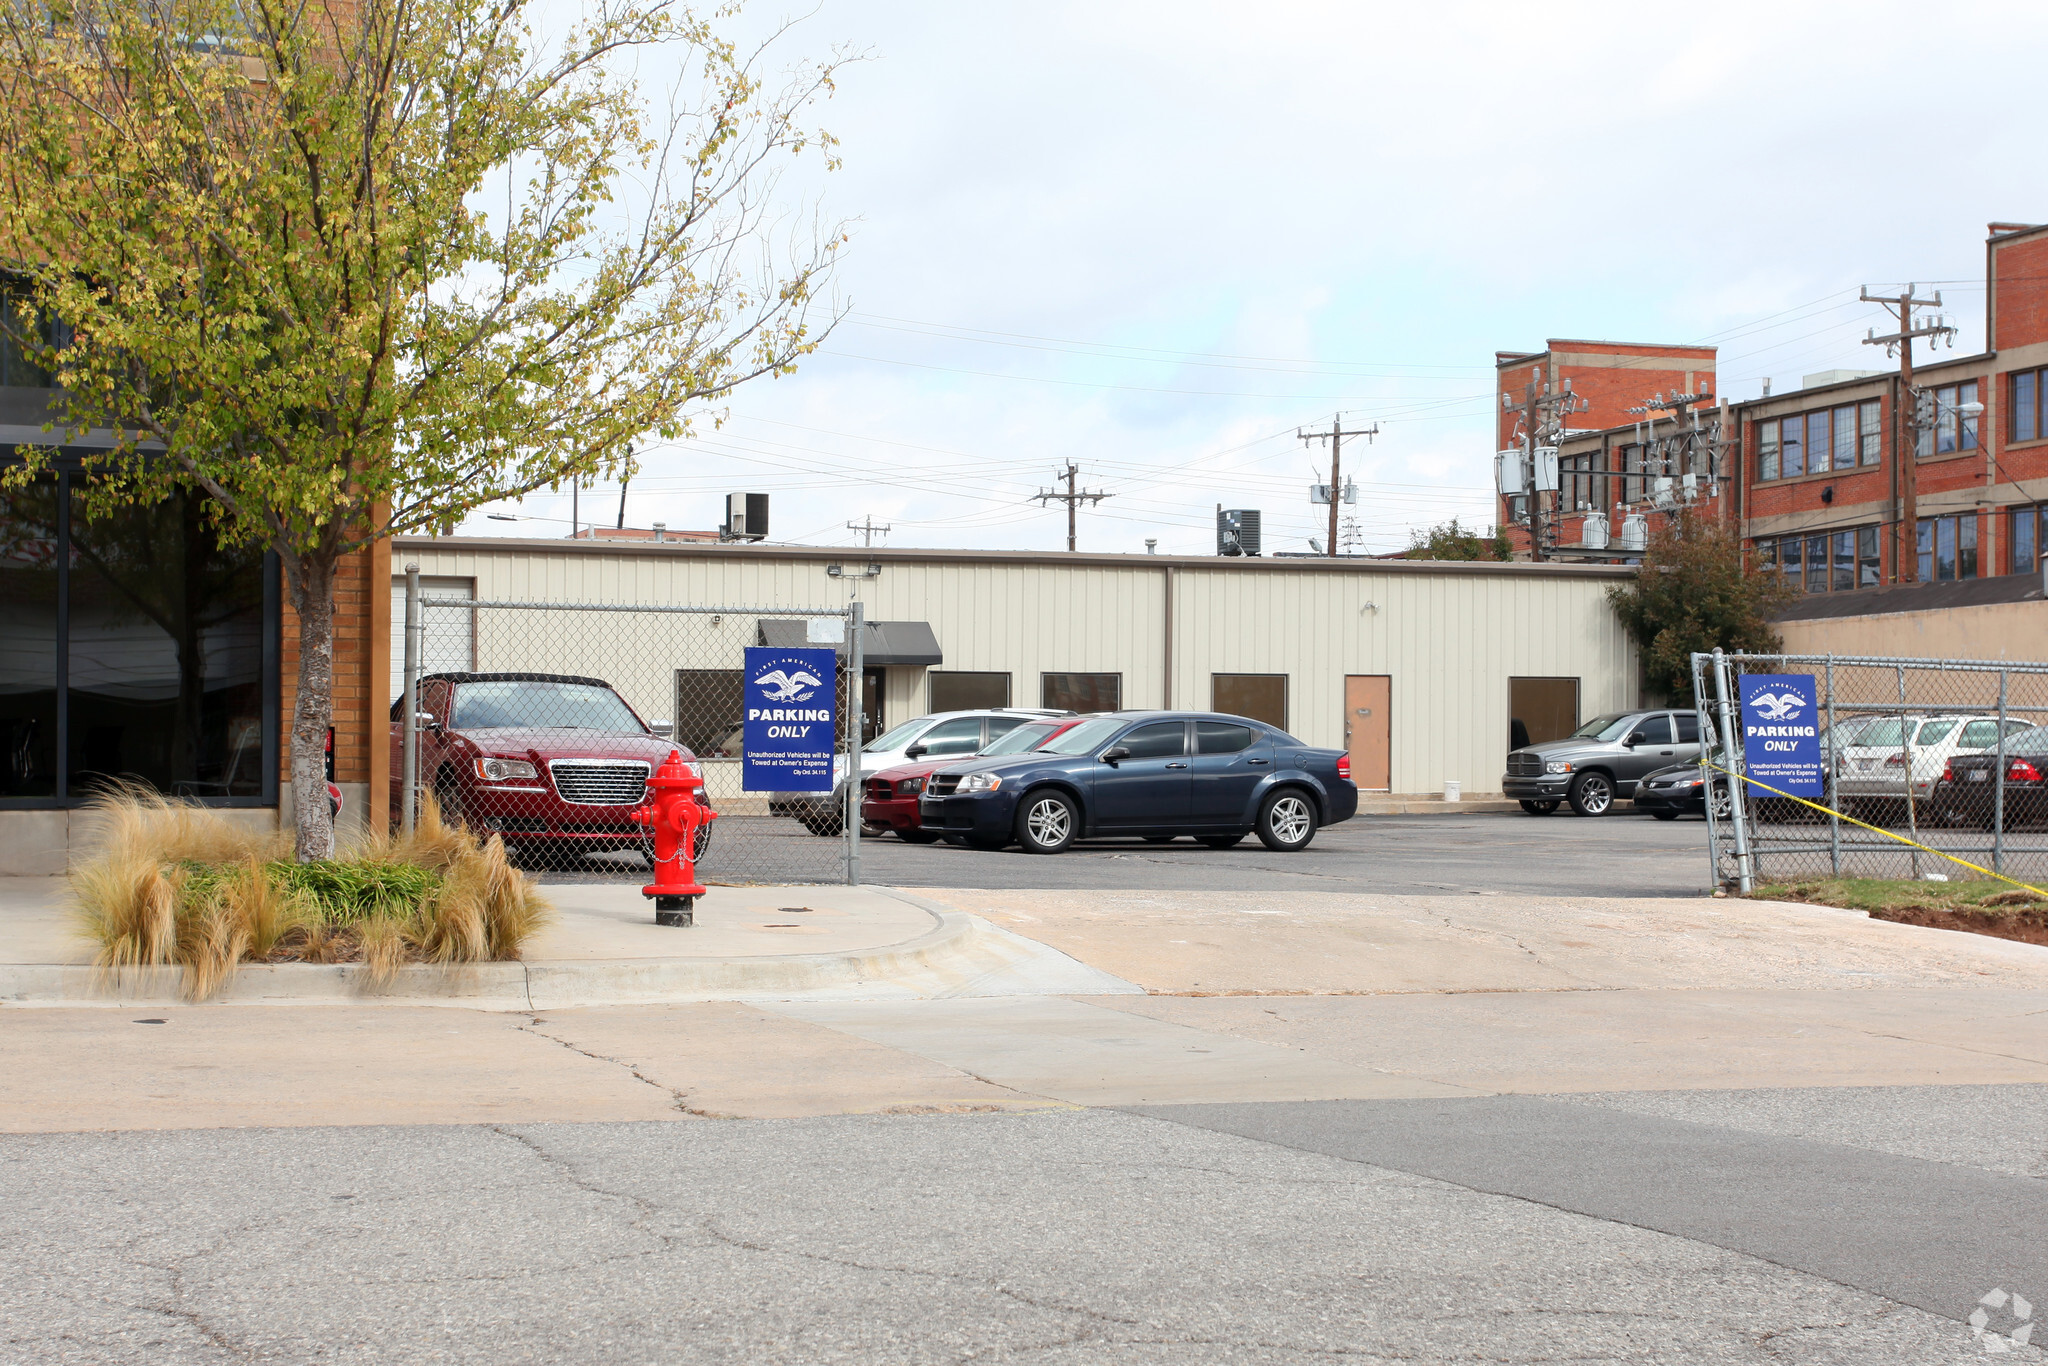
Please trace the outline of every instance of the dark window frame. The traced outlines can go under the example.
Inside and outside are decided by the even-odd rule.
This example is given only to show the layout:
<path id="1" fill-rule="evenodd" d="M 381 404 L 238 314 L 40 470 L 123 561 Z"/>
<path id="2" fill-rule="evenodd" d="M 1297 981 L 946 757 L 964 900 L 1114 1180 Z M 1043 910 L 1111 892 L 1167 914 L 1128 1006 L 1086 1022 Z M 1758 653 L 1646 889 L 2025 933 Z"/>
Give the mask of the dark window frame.
<path id="1" fill-rule="evenodd" d="M 55 796 L 0 796 L 0 810 L 76 810 L 88 804 L 95 794 L 71 791 L 70 638 L 72 507 L 74 486 L 86 460 L 105 455 L 103 451 L 60 446 L 46 466 L 57 478 L 57 599 L 55 653 Z M 281 702 L 283 591 L 281 564 L 274 550 L 262 555 L 262 596 L 260 638 L 261 791 L 253 795 L 216 796 L 186 795 L 179 799 L 212 809 L 264 809 L 280 807 L 280 768 L 283 761 Z M 0 446 L 0 466 L 18 463 L 15 446 Z"/>
<path id="2" fill-rule="evenodd" d="M 1210 710 L 1218 714 L 1244 716 L 1248 719 L 1284 732 L 1288 730 L 1287 722 L 1291 709 L 1291 675 L 1286 673 L 1264 672 L 1260 673 L 1213 671 L 1211 675 L 1211 687 Z M 1221 705 L 1218 685 L 1225 679 L 1279 680 L 1281 719 L 1277 722 L 1265 717 L 1253 716 L 1246 713 L 1233 711 Z"/>
<path id="3" fill-rule="evenodd" d="M 2028 442 L 2048 438 L 2048 423 L 2044 423 L 2044 398 L 2048 398 L 2048 367 L 2009 372 L 2006 388 L 2009 412 L 2006 429 L 2009 441 Z"/>
<path id="4" fill-rule="evenodd" d="M 1845 592 L 1882 583 L 1879 524 L 1867 524 L 1780 537 L 1759 537 L 1752 542 L 1759 572 L 1782 574 L 1797 592 L 1808 593 Z M 1811 552 L 1817 545 L 1823 550 L 1818 562 Z"/>
<path id="5" fill-rule="evenodd" d="M 1047 709 L 1069 709 L 1078 712 L 1122 710 L 1122 684 L 1123 676 L 1121 672 L 1063 671 L 1046 671 L 1041 673 L 1040 706 Z M 1067 708 L 1065 701 L 1055 702 L 1052 698 L 1053 679 L 1071 680 L 1076 679 L 1113 680 L 1114 698 L 1105 706 Z"/>
<path id="6" fill-rule="evenodd" d="M 1010 709 L 1014 693 L 1014 675 L 1008 671 L 980 670 L 948 670 L 932 669 L 927 674 L 927 688 L 928 710 L 934 712 L 999 709 Z M 940 695 L 943 680 L 984 680 L 1002 678 L 1002 700 L 995 702 L 972 701 L 965 705 L 953 705 L 954 698 L 942 705 Z"/>

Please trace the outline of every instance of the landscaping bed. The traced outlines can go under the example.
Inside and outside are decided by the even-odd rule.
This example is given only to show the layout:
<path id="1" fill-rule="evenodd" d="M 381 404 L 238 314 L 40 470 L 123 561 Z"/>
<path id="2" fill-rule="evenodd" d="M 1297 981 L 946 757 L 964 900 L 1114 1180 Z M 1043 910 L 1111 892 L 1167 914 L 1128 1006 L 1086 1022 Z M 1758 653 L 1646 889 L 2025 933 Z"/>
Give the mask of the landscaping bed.
<path id="1" fill-rule="evenodd" d="M 2048 900 L 2030 891 L 1994 880 L 1946 882 L 1864 879 L 1835 879 L 1755 887 L 1752 899 L 1780 900 L 1866 911 L 1873 917 L 1899 923 L 1970 932 L 2048 946 Z"/>
<path id="2" fill-rule="evenodd" d="M 247 829 L 210 810 L 125 787 L 95 802 L 92 814 L 102 822 L 102 850 L 70 875 L 79 931 L 98 946 L 94 966 L 111 975 L 136 967 L 174 965 L 183 969 L 185 995 L 196 1001 L 216 996 L 244 963 L 358 963 L 372 989 L 388 984 L 407 964 L 459 964 L 515 960 L 549 913 L 532 879 L 511 867 L 500 838 L 479 839 L 463 828 L 444 825 L 429 802 L 411 836 L 371 837 L 340 858 L 300 865 L 289 858 L 290 832 Z"/>

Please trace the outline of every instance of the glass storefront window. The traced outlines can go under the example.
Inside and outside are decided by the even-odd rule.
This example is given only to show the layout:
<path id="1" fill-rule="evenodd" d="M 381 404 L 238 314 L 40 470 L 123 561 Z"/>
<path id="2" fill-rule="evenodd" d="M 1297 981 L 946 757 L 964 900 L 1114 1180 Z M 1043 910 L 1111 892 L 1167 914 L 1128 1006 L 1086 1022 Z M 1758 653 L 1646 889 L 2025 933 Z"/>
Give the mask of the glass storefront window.
<path id="1" fill-rule="evenodd" d="M 179 495 L 96 519 L 86 517 L 75 467 L 0 497 L 0 741 L 7 745 L 0 798 L 22 804 L 76 804 L 112 780 L 140 781 L 166 794 L 228 804 L 261 805 L 275 799 L 278 753 L 277 676 L 278 594 L 274 572 L 260 551 L 222 548 L 200 496 Z"/>

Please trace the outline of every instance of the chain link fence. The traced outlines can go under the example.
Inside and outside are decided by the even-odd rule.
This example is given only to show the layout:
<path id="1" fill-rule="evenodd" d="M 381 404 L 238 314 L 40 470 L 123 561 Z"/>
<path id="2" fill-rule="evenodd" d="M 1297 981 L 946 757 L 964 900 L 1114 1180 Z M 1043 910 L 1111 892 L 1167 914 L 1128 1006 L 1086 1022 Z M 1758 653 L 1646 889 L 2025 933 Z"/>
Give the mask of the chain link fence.
<path id="1" fill-rule="evenodd" d="M 1707 803 L 1715 881 L 1746 886 L 1839 878 L 1964 880 L 1983 876 L 1928 850 L 1939 850 L 2017 880 L 2041 884 L 2048 870 L 2048 665 L 1907 658 L 1695 654 L 1692 661 L 1701 735 L 1717 737 L 1710 756 L 1714 800 Z M 1811 675 L 1814 682 L 1824 792 L 1807 805 L 1743 781 L 1730 802 L 1728 773 L 1744 773 L 1741 680 L 1748 675 Z"/>
<path id="2" fill-rule="evenodd" d="M 704 802 L 718 814 L 698 835 L 698 877 L 713 884 L 859 882 L 859 823 L 845 818 L 858 786 L 840 781 L 834 793 L 753 792 L 743 786 L 745 648 L 831 643 L 840 651 L 834 743 L 835 777 L 857 770 L 858 731 L 847 719 L 860 715 L 859 606 L 811 609 L 513 602 L 426 595 L 408 583 L 405 670 L 412 680 L 414 722 L 408 755 L 404 695 L 392 705 L 393 820 L 431 793 L 446 819 L 502 835 L 516 863 L 559 880 L 644 880 L 652 866 L 651 835 L 631 817 L 650 775 L 674 749 L 701 769 Z"/>

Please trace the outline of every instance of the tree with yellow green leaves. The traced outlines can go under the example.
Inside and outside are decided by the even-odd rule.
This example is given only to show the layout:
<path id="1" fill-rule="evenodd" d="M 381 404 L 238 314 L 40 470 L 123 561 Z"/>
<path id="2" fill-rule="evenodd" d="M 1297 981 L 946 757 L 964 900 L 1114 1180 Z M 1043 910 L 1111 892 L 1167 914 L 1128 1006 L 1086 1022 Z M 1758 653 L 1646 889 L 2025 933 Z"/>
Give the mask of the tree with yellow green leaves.
<path id="1" fill-rule="evenodd" d="M 290 754 L 298 858 L 333 851 L 322 763 L 333 675 L 333 599 L 338 563 L 384 535 L 449 529 L 479 505 L 625 469 L 636 437 L 687 435 L 692 413 L 751 379 L 787 372 L 823 335 L 813 305 L 842 233 L 807 222 L 780 233 L 772 193 L 776 172 L 805 153 L 832 161 L 832 138 L 802 121 L 830 92 L 838 58 L 765 77 L 766 48 L 743 51 L 700 17 L 655 0 L 594 0 L 579 20 L 523 0 L 0 0 L 0 267 L 25 283 L 25 303 L 4 324 L 57 380 L 55 432 L 110 428 L 117 444 L 86 463 L 85 508 L 97 516 L 187 487 L 205 491 L 223 539 L 277 552 L 302 639 Z M 633 64 L 671 65 L 686 75 L 657 111 L 632 78 Z M 10 468 L 8 480 L 32 479 L 48 450 Z"/>

